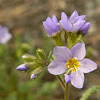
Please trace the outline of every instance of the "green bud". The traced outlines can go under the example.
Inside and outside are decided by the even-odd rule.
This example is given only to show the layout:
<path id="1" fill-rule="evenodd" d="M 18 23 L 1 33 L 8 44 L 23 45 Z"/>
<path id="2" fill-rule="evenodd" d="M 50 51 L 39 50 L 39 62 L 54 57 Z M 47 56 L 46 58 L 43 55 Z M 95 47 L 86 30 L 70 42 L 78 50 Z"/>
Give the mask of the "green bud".
<path id="1" fill-rule="evenodd" d="M 42 72 L 43 68 L 41 67 L 36 68 L 34 71 L 32 71 L 30 75 L 32 76 L 29 78 L 34 79 L 35 78 Z"/>
<path id="2" fill-rule="evenodd" d="M 23 58 L 25 62 L 34 62 L 37 58 L 37 57 L 27 54 L 23 55 L 22 58 Z"/>
<path id="3" fill-rule="evenodd" d="M 37 54 L 39 58 L 44 60 L 45 58 L 46 60 L 46 55 L 44 51 L 41 49 L 37 49 Z"/>
<path id="4" fill-rule="evenodd" d="M 30 63 L 25 63 L 25 64 L 27 68 L 36 69 L 39 65 L 34 62 L 28 62 Z"/>

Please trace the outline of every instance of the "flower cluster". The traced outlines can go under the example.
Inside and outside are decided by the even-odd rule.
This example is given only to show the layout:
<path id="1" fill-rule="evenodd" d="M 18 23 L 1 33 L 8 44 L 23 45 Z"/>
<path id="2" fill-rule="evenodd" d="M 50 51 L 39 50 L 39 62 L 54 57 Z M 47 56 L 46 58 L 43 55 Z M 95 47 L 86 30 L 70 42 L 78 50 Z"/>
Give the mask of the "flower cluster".
<path id="1" fill-rule="evenodd" d="M 75 32 L 81 31 L 81 32 L 84 36 L 87 32 L 90 26 L 90 22 L 86 22 L 85 19 L 86 15 L 81 15 L 80 17 L 77 11 L 74 11 L 69 18 L 67 16 L 63 11 L 61 15 L 61 19 L 58 23 L 58 21 L 55 15 L 53 15 L 52 20 L 49 16 L 46 20 L 46 21 L 43 22 L 43 24 L 46 30 L 48 35 L 50 36 L 54 35 L 59 32 L 60 32 L 61 29 L 60 26 L 61 25 L 65 31 L 74 33 Z"/>
<path id="2" fill-rule="evenodd" d="M 12 36 L 9 32 L 7 27 L 4 27 L 0 25 L 0 43 L 5 44 L 9 41 L 7 40 L 10 40 Z"/>
<path id="3" fill-rule="evenodd" d="M 25 71 L 30 72 L 30 77 L 31 79 L 35 79 L 42 71 L 44 67 L 44 66 L 48 65 L 46 63 L 46 59 L 44 51 L 43 51 L 40 49 L 37 50 L 37 56 L 39 57 L 37 57 L 30 55 L 26 54 L 22 56 L 23 60 L 24 60 L 24 64 L 19 65 L 16 69 L 20 71 L 24 71 L 27 72 Z"/>
<path id="4" fill-rule="evenodd" d="M 17 67 L 17 70 L 30 72 L 30 78 L 32 79 L 36 78 L 36 76 L 40 74 L 45 66 L 48 66 L 48 70 L 51 74 L 59 76 L 61 74 L 63 74 L 65 78 L 65 81 L 66 83 L 71 82 L 72 85 L 77 88 L 82 88 L 84 83 L 84 73 L 88 73 L 94 71 L 96 68 L 97 70 L 97 64 L 91 60 L 87 58 L 85 58 L 86 52 L 85 45 L 83 42 L 79 42 L 81 41 L 83 36 L 88 32 L 90 26 L 90 22 L 86 22 L 85 17 L 87 16 L 85 15 L 79 15 L 77 11 L 74 11 L 69 18 L 64 12 L 62 12 L 60 21 L 59 22 L 54 14 L 52 18 L 48 17 L 43 23 L 45 29 L 47 33 L 47 35 L 53 39 L 56 45 L 56 46 L 53 51 L 53 55 L 51 52 L 47 58 L 45 54 L 42 50 L 38 50 L 37 54 L 38 56 L 39 57 L 28 56 L 30 55 L 26 56 L 24 54 L 23 58 L 25 63 Z M 63 36 L 66 38 L 62 38 L 61 35 L 63 32 L 61 31 L 64 31 L 65 35 Z M 65 41 L 65 42 L 67 46 L 65 46 L 63 45 L 63 41 Z M 55 59 L 52 57 L 53 56 L 55 57 Z M 64 39 L 66 40 L 62 40 L 63 39 Z"/>

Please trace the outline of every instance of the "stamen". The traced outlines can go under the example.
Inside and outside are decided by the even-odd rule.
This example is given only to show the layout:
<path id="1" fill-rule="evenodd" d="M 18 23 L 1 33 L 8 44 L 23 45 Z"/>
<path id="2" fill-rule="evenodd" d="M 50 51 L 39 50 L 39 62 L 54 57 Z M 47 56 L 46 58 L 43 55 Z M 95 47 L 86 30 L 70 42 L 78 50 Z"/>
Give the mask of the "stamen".
<path id="1" fill-rule="evenodd" d="M 70 70 L 67 72 L 71 71 L 76 72 L 79 67 L 80 67 L 80 62 L 76 59 L 78 58 L 72 58 L 68 60 L 66 64 L 66 68 L 67 68 Z"/>

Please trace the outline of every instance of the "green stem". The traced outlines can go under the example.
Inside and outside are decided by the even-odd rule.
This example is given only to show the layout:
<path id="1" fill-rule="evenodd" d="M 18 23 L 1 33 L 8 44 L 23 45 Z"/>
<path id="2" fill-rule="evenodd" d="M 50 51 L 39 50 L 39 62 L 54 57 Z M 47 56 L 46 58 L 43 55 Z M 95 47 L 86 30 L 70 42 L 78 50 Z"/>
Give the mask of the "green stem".
<path id="1" fill-rule="evenodd" d="M 56 76 L 60 83 L 63 89 L 64 91 L 65 89 L 65 85 L 63 81 L 62 80 L 59 75 L 56 75 Z"/>
<path id="2" fill-rule="evenodd" d="M 65 90 L 65 100 L 69 100 L 68 89 L 68 83 L 66 83 Z"/>

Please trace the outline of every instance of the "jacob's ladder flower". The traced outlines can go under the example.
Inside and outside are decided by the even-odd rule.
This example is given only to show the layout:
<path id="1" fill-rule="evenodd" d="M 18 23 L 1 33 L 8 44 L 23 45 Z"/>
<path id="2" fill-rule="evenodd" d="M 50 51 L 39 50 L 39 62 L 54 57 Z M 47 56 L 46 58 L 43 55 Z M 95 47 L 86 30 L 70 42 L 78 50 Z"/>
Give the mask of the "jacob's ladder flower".
<path id="1" fill-rule="evenodd" d="M 43 22 L 44 27 L 48 35 L 49 36 L 50 36 L 54 35 L 60 31 L 60 26 L 58 25 L 58 21 L 55 15 L 53 15 L 51 19 L 49 16 L 46 20 L 46 21 Z"/>
<path id="2" fill-rule="evenodd" d="M 55 47 L 53 53 L 56 59 L 56 60 L 50 63 L 48 67 L 48 71 L 52 74 L 55 75 L 59 75 L 64 73 L 65 75 L 65 81 L 68 82 L 70 81 L 73 86 L 77 88 L 81 88 L 83 87 L 84 79 L 84 73 L 88 73 L 96 69 L 97 69 L 97 64 L 91 60 L 87 58 L 84 58 L 86 54 L 85 45 L 84 43 L 77 43 L 77 44 L 73 46 L 71 50 L 70 51 L 67 47 L 63 46 L 59 47 L 60 46 Z"/>

